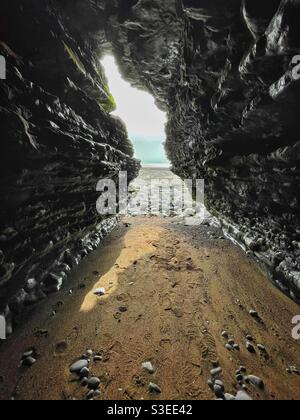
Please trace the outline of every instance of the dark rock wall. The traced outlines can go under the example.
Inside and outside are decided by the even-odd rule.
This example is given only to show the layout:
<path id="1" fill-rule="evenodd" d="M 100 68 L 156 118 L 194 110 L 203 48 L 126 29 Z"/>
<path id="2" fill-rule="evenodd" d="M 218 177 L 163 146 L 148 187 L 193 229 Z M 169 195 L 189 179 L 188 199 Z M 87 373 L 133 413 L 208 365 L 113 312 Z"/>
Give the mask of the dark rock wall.
<path id="1" fill-rule="evenodd" d="M 124 75 L 131 83 L 150 91 L 161 108 L 168 112 L 167 140 L 166 147 L 175 172 L 182 177 L 204 178 L 206 182 L 206 199 L 209 210 L 220 219 L 231 235 L 268 265 L 277 284 L 295 300 L 300 300 L 299 158 L 300 154 L 299 81 L 293 77 L 292 57 L 300 53 L 300 4 L 299 0 L 111 0 L 2 0 L 0 22 L 0 54 L 5 55 L 8 65 L 8 80 L 0 83 L 1 159 L 0 297 L 3 306 L 9 300 L 9 308 L 15 312 L 58 288 L 72 266 L 98 244 L 102 237 L 116 221 L 99 217 L 95 208 L 97 179 L 105 177 L 116 178 L 119 169 L 127 169 L 131 179 L 137 174 L 139 165 L 132 157 L 132 148 L 123 125 L 108 114 L 115 106 L 98 60 L 105 50 L 112 48 Z"/>
<path id="2" fill-rule="evenodd" d="M 109 92 L 103 71 L 99 64 L 99 56 L 105 50 L 103 28 L 103 10 L 94 2 L 84 2 L 37 0 L 2 0 L 0 22 L 0 54 L 7 58 L 7 81 L 0 81 L 0 124 L 1 130 L 0 177 L 1 211 L 0 224 L 0 314 L 5 312 L 8 322 L 8 332 L 11 331 L 11 318 L 17 319 L 23 308 L 43 298 L 48 294 L 59 289 L 70 271 L 81 259 L 98 246 L 103 236 L 115 226 L 117 218 L 105 218 L 97 214 L 96 203 L 99 193 L 95 192 L 98 180 L 105 178 L 117 179 L 119 170 L 127 170 L 131 180 L 138 174 L 139 163 L 132 158 L 133 150 L 122 122 L 108 115 L 114 108 L 114 102 Z"/>
<path id="3" fill-rule="evenodd" d="M 166 147 L 175 172 L 181 177 L 204 178 L 206 182 L 206 199 L 209 210 L 221 220 L 231 236 L 267 264 L 278 286 L 295 300 L 300 301 L 300 251 L 299 200 L 300 120 L 299 116 L 300 82 L 293 77 L 293 56 L 300 54 L 300 0 L 165 0 L 107 1 L 107 34 L 113 45 L 124 74 L 132 83 L 146 87 L 153 93 L 161 107 L 167 110 L 169 118 Z"/>

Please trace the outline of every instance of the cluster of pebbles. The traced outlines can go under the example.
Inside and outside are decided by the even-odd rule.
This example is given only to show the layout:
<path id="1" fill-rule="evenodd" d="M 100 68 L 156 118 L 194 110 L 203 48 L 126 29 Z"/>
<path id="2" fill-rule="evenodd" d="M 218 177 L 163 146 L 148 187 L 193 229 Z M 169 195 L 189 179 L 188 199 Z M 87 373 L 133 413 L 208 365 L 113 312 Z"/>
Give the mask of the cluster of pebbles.
<path id="1" fill-rule="evenodd" d="M 263 380 L 258 377 L 254 375 L 247 375 L 247 369 L 242 366 L 236 371 L 236 380 L 237 384 L 241 389 L 234 395 L 226 392 L 224 383 L 221 379 L 222 375 L 222 369 L 220 366 L 216 366 L 210 371 L 211 379 L 208 380 L 208 385 L 213 392 L 218 400 L 232 401 L 241 400 L 252 400 L 251 396 L 247 393 L 247 385 L 251 385 L 262 391 L 265 387 Z"/>
<path id="2" fill-rule="evenodd" d="M 101 382 L 99 378 L 92 375 L 89 367 L 92 360 L 95 362 L 102 361 L 102 355 L 96 354 L 91 350 L 87 350 L 85 354 L 77 361 L 70 366 L 70 373 L 77 376 L 79 382 L 82 387 L 87 389 L 87 393 L 85 397 L 86 400 L 93 400 L 99 397 L 101 394 L 100 390 L 99 390 Z"/>
<path id="3" fill-rule="evenodd" d="M 230 351 L 235 351 L 233 350 L 240 351 L 240 348 L 241 349 L 239 344 L 235 343 L 234 339 L 230 337 L 229 333 L 227 331 L 223 331 L 221 335 L 227 341 L 225 345 L 225 348 Z M 257 352 L 255 346 L 255 342 L 254 338 L 250 335 L 246 335 L 246 338 L 245 347 L 249 353 L 254 354 L 258 353 Z M 259 350 L 261 354 L 267 357 L 268 356 L 268 352 L 266 348 L 263 344 L 257 344 L 256 346 L 258 350 Z"/>

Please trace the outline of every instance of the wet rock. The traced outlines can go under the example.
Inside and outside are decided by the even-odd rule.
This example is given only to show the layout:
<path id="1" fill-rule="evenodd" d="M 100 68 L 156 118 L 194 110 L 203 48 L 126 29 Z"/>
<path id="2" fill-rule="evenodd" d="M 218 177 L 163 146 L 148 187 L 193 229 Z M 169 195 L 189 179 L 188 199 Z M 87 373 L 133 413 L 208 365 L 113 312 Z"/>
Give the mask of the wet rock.
<path id="1" fill-rule="evenodd" d="M 224 339 L 228 339 L 229 337 L 229 335 L 227 331 L 223 331 L 221 334 L 221 335 Z"/>
<path id="2" fill-rule="evenodd" d="M 88 361 L 85 359 L 81 359 L 73 364 L 70 368 L 70 372 L 73 373 L 77 374 L 79 375 L 83 368 L 88 368 Z"/>
<path id="3" fill-rule="evenodd" d="M 267 350 L 265 346 L 261 344 L 257 344 L 257 348 L 263 353 L 267 353 Z"/>
<path id="4" fill-rule="evenodd" d="M 222 373 L 222 369 L 221 367 L 217 367 L 217 368 L 212 369 L 210 373 L 212 378 L 215 378 L 221 375 Z"/>
<path id="5" fill-rule="evenodd" d="M 231 394 L 227 393 L 225 393 L 224 396 L 225 401 L 235 401 L 236 399 L 236 397 Z"/>
<path id="6" fill-rule="evenodd" d="M 100 385 L 101 382 L 99 378 L 95 377 L 93 377 L 88 380 L 88 384 L 87 385 L 89 389 L 94 390 L 98 389 Z"/>
<path id="7" fill-rule="evenodd" d="M 160 387 L 156 384 L 151 382 L 148 387 L 149 392 L 152 393 L 160 394 L 162 392 Z"/>
<path id="8" fill-rule="evenodd" d="M 95 289 L 93 292 L 93 294 L 100 297 L 105 295 L 106 293 L 106 289 L 104 288 L 97 288 L 99 289 Z"/>
<path id="9" fill-rule="evenodd" d="M 224 396 L 224 386 L 222 382 L 220 380 L 219 382 L 221 383 L 217 383 L 217 380 L 214 385 L 214 392 L 216 397 L 219 398 L 223 398 Z"/>
<path id="10" fill-rule="evenodd" d="M 260 389 L 261 390 L 263 390 L 265 387 L 263 380 L 258 377 L 253 375 L 250 375 L 245 378 L 245 380 L 248 384 L 249 383 L 254 386 Z"/>
<path id="11" fill-rule="evenodd" d="M 251 342 L 247 341 L 246 344 L 246 349 L 247 349 L 249 353 L 253 354 L 257 353 L 256 352 L 255 348 Z"/>
<path id="12" fill-rule="evenodd" d="M 239 391 L 236 396 L 236 400 L 239 401 L 252 401 L 252 399 L 249 395 L 249 394 L 244 391 Z"/>
<path id="13" fill-rule="evenodd" d="M 151 362 L 146 362 L 142 364 L 142 368 L 146 371 L 151 374 L 154 374 L 155 372 L 155 370 Z"/>
<path id="14" fill-rule="evenodd" d="M 35 363 L 36 365 L 37 361 L 34 357 L 30 356 L 31 357 L 27 357 L 22 360 L 22 366 L 27 367 L 32 367 Z"/>

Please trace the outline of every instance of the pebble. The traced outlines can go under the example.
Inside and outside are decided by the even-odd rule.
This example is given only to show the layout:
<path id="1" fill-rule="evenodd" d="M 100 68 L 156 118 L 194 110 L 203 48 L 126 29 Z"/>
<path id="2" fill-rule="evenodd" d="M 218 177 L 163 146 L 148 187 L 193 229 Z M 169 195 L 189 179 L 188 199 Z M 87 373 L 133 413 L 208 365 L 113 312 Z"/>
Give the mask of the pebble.
<path id="1" fill-rule="evenodd" d="M 262 352 L 265 353 L 267 353 L 266 347 L 261 344 L 257 344 L 257 348 Z"/>
<path id="2" fill-rule="evenodd" d="M 228 342 L 228 343 L 230 346 L 234 346 L 235 345 L 235 341 L 232 339 L 231 338 Z"/>
<path id="3" fill-rule="evenodd" d="M 256 351 L 252 343 L 248 341 L 246 343 L 246 348 L 250 353 L 255 354 L 256 352 Z"/>
<path id="4" fill-rule="evenodd" d="M 249 375 L 246 379 L 245 377 L 246 382 L 247 382 L 260 389 L 261 390 L 263 390 L 265 386 L 263 380 L 258 377 L 253 375 Z"/>
<path id="5" fill-rule="evenodd" d="M 236 397 L 231 394 L 227 393 L 225 393 L 224 396 L 225 401 L 235 401 L 236 399 Z"/>
<path id="6" fill-rule="evenodd" d="M 252 336 L 251 335 L 247 335 L 246 338 L 248 341 L 253 342 L 254 340 Z"/>
<path id="7" fill-rule="evenodd" d="M 30 367 L 34 365 L 37 361 L 35 358 L 31 357 L 29 357 L 25 358 L 22 362 L 22 365 L 28 367 Z"/>
<path id="8" fill-rule="evenodd" d="M 214 390 L 214 383 L 210 380 L 209 379 L 207 383 L 209 387 L 213 392 Z"/>
<path id="9" fill-rule="evenodd" d="M 223 368 L 220 367 L 216 368 L 212 370 L 211 370 L 210 374 L 211 372 L 211 377 L 214 378 L 218 376 L 222 373 L 222 369 Z"/>
<path id="10" fill-rule="evenodd" d="M 237 351 L 240 351 L 240 346 L 238 344 L 234 344 L 233 349 Z"/>
<path id="11" fill-rule="evenodd" d="M 97 296 L 101 296 L 100 297 L 105 295 L 106 293 L 106 292 L 105 288 L 99 288 L 95 290 L 94 290 L 93 294 Z"/>
<path id="12" fill-rule="evenodd" d="M 89 392 L 86 397 L 87 400 L 92 400 L 94 397 L 94 391 L 92 390 L 90 391 Z"/>
<path id="13" fill-rule="evenodd" d="M 224 384 L 221 380 L 216 380 L 215 382 L 215 386 L 218 386 L 222 388 L 224 392 L 225 389 Z"/>
<path id="14" fill-rule="evenodd" d="M 151 362 L 146 362 L 142 364 L 142 368 L 148 372 L 148 373 L 153 374 L 155 373 L 155 370 Z"/>
<path id="15" fill-rule="evenodd" d="M 229 351 L 233 351 L 234 350 L 233 346 L 229 345 L 231 344 L 226 344 L 225 348 Z"/>
<path id="16" fill-rule="evenodd" d="M 149 383 L 148 389 L 150 393 L 158 393 L 160 394 L 162 392 L 160 387 L 157 385 L 153 383 Z"/>
<path id="17" fill-rule="evenodd" d="M 93 356 L 93 351 L 91 350 L 87 350 L 86 352 L 86 356 L 89 357 Z"/>
<path id="18" fill-rule="evenodd" d="M 98 355 L 95 355 L 93 358 L 94 362 L 102 361 L 103 360 L 102 356 Z"/>
<path id="19" fill-rule="evenodd" d="M 90 370 L 86 367 L 84 367 L 79 373 L 79 374 L 81 378 L 88 377 L 89 377 L 90 373 Z"/>
<path id="20" fill-rule="evenodd" d="M 101 394 L 102 393 L 98 390 L 94 391 L 93 399 L 94 398 L 98 398 Z"/>
<path id="21" fill-rule="evenodd" d="M 246 373 L 247 371 L 246 367 L 242 366 L 240 366 L 239 371 L 242 373 Z"/>
<path id="22" fill-rule="evenodd" d="M 252 399 L 249 395 L 249 394 L 244 391 L 239 391 L 236 396 L 236 400 L 239 401 L 252 401 Z"/>
<path id="23" fill-rule="evenodd" d="M 236 378 L 237 382 L 242 382 L 244 379 L 243 375 L 239 374 L 235 376 L 237 377 Z"/>
<path id="24" fill-rule="evenodd" d="M 299 371 L 297 367 L 293 366 L 289 366 L 289 368 L 287 370 L 288 373 L 293 374 L 299 375 Z"/>
<path id="25" fill-rule="evenodd" d="M 223 331 L 221 335 L 223 338 L 228 339 L 229 337 L 229 335 L 227 331 Z"/>
<path id="26" fill-rule="evenodd" d="M 93 377 L 88 380 L 88 384 L 87 385 L 89 389 L 94 390 L 98 389 L 100 385 L 101 382 L 99 378 L 95 377 Z"/>
<path id="27" fill-rule="evenodd" d="M 22 360 L 26 359 L 33 356 L 34 354 L 34 350 L 30 350 L 26 352 L 24 352 L 24 354 L 22 356 Z"/>
<path id="28" fill-rule="evenodd" d="M 85 358 L 74 363 L 70 368 L 70 372 L 73 373 L 80 374 L 81 370 L 88 367 L 88 362 Z"/>
<path id="29" fill-rule="evenodd" d="M 215 384 L 214 387 L 214 392 L 216 397 L 219 398 L 223 398 L 224 396 L 224 387 L 223 387 L 219 385 Z"/>

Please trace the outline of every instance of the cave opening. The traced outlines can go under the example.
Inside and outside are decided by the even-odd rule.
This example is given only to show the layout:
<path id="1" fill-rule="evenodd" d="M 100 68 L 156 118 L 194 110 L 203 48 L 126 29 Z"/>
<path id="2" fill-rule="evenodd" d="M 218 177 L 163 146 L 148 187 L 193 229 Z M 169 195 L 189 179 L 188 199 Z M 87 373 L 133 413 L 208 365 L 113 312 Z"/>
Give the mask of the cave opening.
<path id="1" fill-rule="evenodd" d="M 119 69 L 114 56 L 109 54 L 104 57 L 101 61 L 103 67 L 107 78 L 109 87 L 116 104 L 116 110 L 111 114 L 121 118 L 127 127 L 128 135 L 134 146 L 135 153 L 135 157 L 140 160 L 143 166 L 152 166 L 169 167 L 170 165 L 164 146 L 166 134 L 165 127 L 167 119 L 166 114 L 157 107 L 153 96 L 149 93 L 131 86 L 129 82 L 125 81 Z"/>

